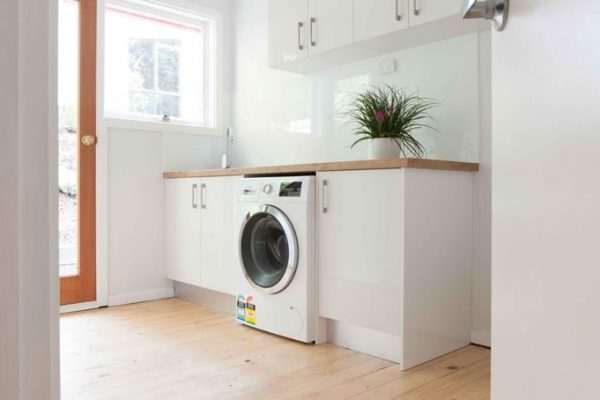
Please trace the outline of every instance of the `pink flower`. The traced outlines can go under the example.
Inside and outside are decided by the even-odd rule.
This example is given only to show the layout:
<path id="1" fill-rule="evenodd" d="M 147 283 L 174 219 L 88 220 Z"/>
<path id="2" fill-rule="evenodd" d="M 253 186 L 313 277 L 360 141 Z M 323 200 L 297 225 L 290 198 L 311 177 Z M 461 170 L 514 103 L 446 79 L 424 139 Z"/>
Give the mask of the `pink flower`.
<path id="1" fill-rule="evenodd" d="M 383 111 L 376 111 L 374 115 L 376 121 L 380 124 L 384 121 L 385 117 L 385 112 Z"/>

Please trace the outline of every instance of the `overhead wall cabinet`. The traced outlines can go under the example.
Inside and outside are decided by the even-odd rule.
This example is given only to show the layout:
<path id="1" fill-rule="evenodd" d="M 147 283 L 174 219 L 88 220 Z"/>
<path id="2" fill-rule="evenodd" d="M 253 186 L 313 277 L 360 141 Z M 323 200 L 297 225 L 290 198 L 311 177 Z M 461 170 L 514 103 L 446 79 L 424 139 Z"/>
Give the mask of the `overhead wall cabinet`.
<path id="1" fill-rule="evenodd" d="M 410 10 L 409 15 L 410 26 L 412 27 L 449 17 L 460 13 L 463 2 L 463 0 L 408 0 L 409 10 Z"/>
<path id="2" fill-rule="evenodd" d="M 269 0 L 269 63 L 271 67 L 302 73 L 308 73 L 336 65 L 466 34 L 490 29 L 490 22 L 477 20 L 464 20 L 459 16 L 462 0 L 378 0 L 375 6 L 373 0 Z"/>
<path id="3" fill-rule="evenodd" d="M 269 4 L 269 49 L 270 65 L 280 65 L 311 56 L 352 43 L 353 39 L 353 0 L 293 0 L 289 1 L 271 0 Z"/>
<path id="4" fill-rule="evenodd" d="M 467 172 L 422 170 L 416 169 L 379 170 L 318 173 L 319 192 L 318 215 L 319 314 L 329 320 L 329 341 L 397 362 L 406 369 L 466 345 L 470 342 L 471 308 L 472 173 Z"/>
<path id="5" fill-rule="evenodd" d="M 408 0 L 380 0 L 375 7 L 372 0 L 354 0 L 354 38 L 357 42 L 405 29 L 409 27 Z"/>
<path id="6" fill-rule="evenodd" d="M 233 255 L 235 250 L 234 213 L 234 192 L 236 177 L 209 177 L 205 178 L 191 178 L 169 179 L 165 181 L 166 211 L 166 251 L 167 277 L 172 280 L 224 293 L 235 294 L 237 278 Z"/>

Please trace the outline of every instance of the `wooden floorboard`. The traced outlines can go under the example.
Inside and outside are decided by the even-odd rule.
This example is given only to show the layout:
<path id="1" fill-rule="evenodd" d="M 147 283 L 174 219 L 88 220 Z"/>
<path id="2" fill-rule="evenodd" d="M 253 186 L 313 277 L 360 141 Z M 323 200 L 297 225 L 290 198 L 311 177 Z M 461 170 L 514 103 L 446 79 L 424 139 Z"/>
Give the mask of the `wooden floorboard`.
<path id="1" fill-rule="evenodd" d="M 401 371 L 397 364 L 330 344 L 318 346 L 303 344 L 243 326 L 235 322 L 233 316 L 177 299 L 164 300 L 62 315 L 61 320 L 61 362 L 62 396 L 63 400 L 160 399 L 170 400 L 207 399 L 360 399 L 447 400 L 489 400 L 490 350 L 475 346 L 469 346 L 407 371 Z"/>

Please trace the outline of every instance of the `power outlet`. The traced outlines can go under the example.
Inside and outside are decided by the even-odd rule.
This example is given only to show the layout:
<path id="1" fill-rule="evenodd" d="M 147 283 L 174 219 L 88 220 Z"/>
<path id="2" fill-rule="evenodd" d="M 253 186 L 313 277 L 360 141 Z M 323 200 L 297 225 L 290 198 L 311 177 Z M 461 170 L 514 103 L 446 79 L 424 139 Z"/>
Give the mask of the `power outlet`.
<path id="1" fill-rule="evenodd" d="M 379 75 L 391 74 L 392 73 L 396 72 L 396 62 L 393 58 L 389 60 L 382 61 L 379 63 L 379 67 L 378 69 Z"/>

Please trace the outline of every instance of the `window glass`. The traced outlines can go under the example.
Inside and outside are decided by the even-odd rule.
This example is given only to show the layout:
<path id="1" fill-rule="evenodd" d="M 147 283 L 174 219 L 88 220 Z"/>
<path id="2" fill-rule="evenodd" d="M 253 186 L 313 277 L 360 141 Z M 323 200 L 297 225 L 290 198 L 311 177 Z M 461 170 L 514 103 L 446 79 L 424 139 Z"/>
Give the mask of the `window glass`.
<path id="1" fill-rule="evenodd" d="M 106 34 L 105 49 L 105 114 L 109 117 L 160 120 L 166 115 L 172 121 L 187 122 L 213 128 L 214 96 L 211 92 L 214 87 L 211 65 L 214 61 L 214 50 L 210 45 L 214 38 L 214 21 L 192 15 L 181 16 L 181 12 L 172 13 L 139 5 L 145 3 L 135 2 L 129 8 L 127 2 L 114 2 L 106 5 L 105 30 Z"/>

